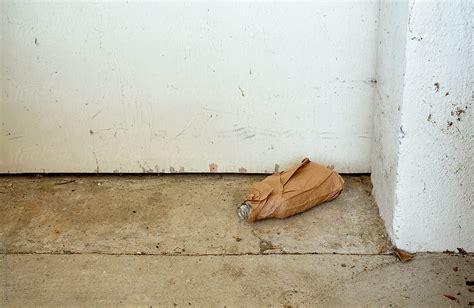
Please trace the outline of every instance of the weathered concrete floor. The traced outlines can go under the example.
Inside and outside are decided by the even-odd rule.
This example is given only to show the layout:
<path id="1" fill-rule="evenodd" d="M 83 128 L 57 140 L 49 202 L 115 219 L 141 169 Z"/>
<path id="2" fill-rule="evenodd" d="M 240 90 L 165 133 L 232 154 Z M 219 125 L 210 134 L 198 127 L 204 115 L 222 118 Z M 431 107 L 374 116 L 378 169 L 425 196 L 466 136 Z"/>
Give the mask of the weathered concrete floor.
<path id="1" fill-rule="evenodd" d="M 192 305 L 197 306 L 243 307 L 291 305 L 358 306 L 438 306 L 459 305 L 455 302 L 443 296 L 448 295 L 458 298 L 462 307 L 467 307 L 470 293 L 464 279 L 465 275 L 473 275 L 473 259 L 468 257 L 435 255 L 420 255 L 410 263 L 404 264 L 389 256 L 309 255 L 200 256 L 126 256 L 96 255 L 8 255 L 9 278 L 8 291 L 8 303 L 15 305 L 80 305 L 85 306 L 122 304 L 172 307 L 174 303 L 180 307 Z"/>
<path id="2" fill-rule="evenodd" d="M 264 177 L 245 175 L 191 175 L 151 176 L 94 176 L 0 177 L 0 238 L 3 242 L 2 283 L 0 287 L 3 303 L 15 305 L 125 305 L 196 306 L 364 305 L 427 306 L 467 305 L 474 300 L 472 287 L 465 283 L 474 279 L 474 257 L 445 254 L 420 254 L 410 263 L 400 263 L 392 256 L 377 209 L 370 195 L 370 183 L 367 176 L 346 176 L 346 190 L 339 199 L 315 208 L 305 213 L 286 220 L 272 220 L 250 224 L 238 222 L 235 210 L 251 183 Z"/>
<path id="3" fill-rule="evenodd" d="M 367 176 L 346 177 L 345 192 L 336 200 L 313 209 L 307 213 L 284 220 L 269 220 L 250 225 L 239 221 L 236 212 L 237 205 L 241 203 L 252 182 L 263 178 L 263 176 L 221 175 L 169 175 L 165 176 L 121 176 L 57 177 L 0 177 L 0 201 L 3 213 L 0 217 L 0 236 L 7 239 L 8 251 L 13 252 L 92 252 L 118 254 L 133 254 L 139 252 L 146 254 L 227 254 L 290 253 L 347 253 L 374 254 L 386 251 L 388 246 L 382 221 L 378 218 L 378 210 L 370 196 L 370 183 Z"/>

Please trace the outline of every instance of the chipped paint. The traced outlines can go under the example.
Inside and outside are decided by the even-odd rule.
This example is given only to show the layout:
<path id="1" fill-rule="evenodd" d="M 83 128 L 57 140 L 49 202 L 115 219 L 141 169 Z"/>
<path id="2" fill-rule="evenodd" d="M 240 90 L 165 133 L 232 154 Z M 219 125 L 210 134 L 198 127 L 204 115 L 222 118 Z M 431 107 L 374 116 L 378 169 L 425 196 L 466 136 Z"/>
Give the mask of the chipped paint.
<path id="1" fill-rule="evenodd" d="M 209 164 L 209 171 L 212 173 L 214 173 L 218 171 L 218 165 L 214 163 L 210 163 L 212 164 Z"/>

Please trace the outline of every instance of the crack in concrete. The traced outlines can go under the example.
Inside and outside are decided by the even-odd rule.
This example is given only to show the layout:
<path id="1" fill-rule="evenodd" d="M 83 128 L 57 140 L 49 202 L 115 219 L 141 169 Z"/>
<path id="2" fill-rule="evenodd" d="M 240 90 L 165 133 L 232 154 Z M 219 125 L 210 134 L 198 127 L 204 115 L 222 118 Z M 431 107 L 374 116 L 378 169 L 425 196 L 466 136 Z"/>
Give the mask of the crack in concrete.
<path id="1" fill-rule="evenodd" d="M 324 252 L 287 252 L 263 253 L 251 253 L 253 252 L 245 253 L 197 253 L 193 254 L 171 253 L 148 253 L 144 252 L 130 253 L 125 252 L 123 253 L 94 252 L 51 251 L 53 252 L 8 252 L 8 255 L 93 255 L 116 256 L 153 256 L 176 257 L 182 256 L 185 257 L 196 257 L 219 256 L 264 256 L 287 255 L 291 256 L 306 255 L 336 256 L 393 256 L 392 252 L 388 253 L 346 253 Z"/>

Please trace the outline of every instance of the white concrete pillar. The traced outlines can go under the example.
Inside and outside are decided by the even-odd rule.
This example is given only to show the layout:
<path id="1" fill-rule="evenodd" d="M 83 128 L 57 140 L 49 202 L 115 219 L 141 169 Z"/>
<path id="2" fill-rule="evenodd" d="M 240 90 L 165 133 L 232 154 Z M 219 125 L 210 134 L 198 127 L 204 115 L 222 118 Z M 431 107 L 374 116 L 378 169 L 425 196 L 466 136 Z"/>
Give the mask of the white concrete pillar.
<path id="1" fill-rule="evenodd" d="M 433 251 L 454 250 L 460 246 L 468 251 L 474 251 L 473 156 L 473 39 L 473 2 L 469 0 L 455 1 L 382 1 L 380 7 L 379 49 L 377 71 L 378 90 L 374 108 L 374 130 L 375 136 L 372 154 L 372 179 L 374 186 L 374 195 L 392 241 L 398 247 L 412 251 Z"/>

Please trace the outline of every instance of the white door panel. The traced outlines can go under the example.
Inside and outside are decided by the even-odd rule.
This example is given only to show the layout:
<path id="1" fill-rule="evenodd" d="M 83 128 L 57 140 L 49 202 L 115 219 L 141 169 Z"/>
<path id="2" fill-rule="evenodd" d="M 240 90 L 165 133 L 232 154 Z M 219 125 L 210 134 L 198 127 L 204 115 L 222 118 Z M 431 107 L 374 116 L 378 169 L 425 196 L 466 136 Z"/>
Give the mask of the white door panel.
<path id="1" fill-rule="evenodd" d="M 371 117 L 374 89 L 378 2 L 292 3 L 100 3 L 25 3 L 21 1 L 5 1 L 1 4 L 0 148 L 0 172 L 273 172 L 276 166 L 282 169 L 306 156 L 321 163 L 335 165 L 340 172 L 368 172 L 372 122 Z"/>

